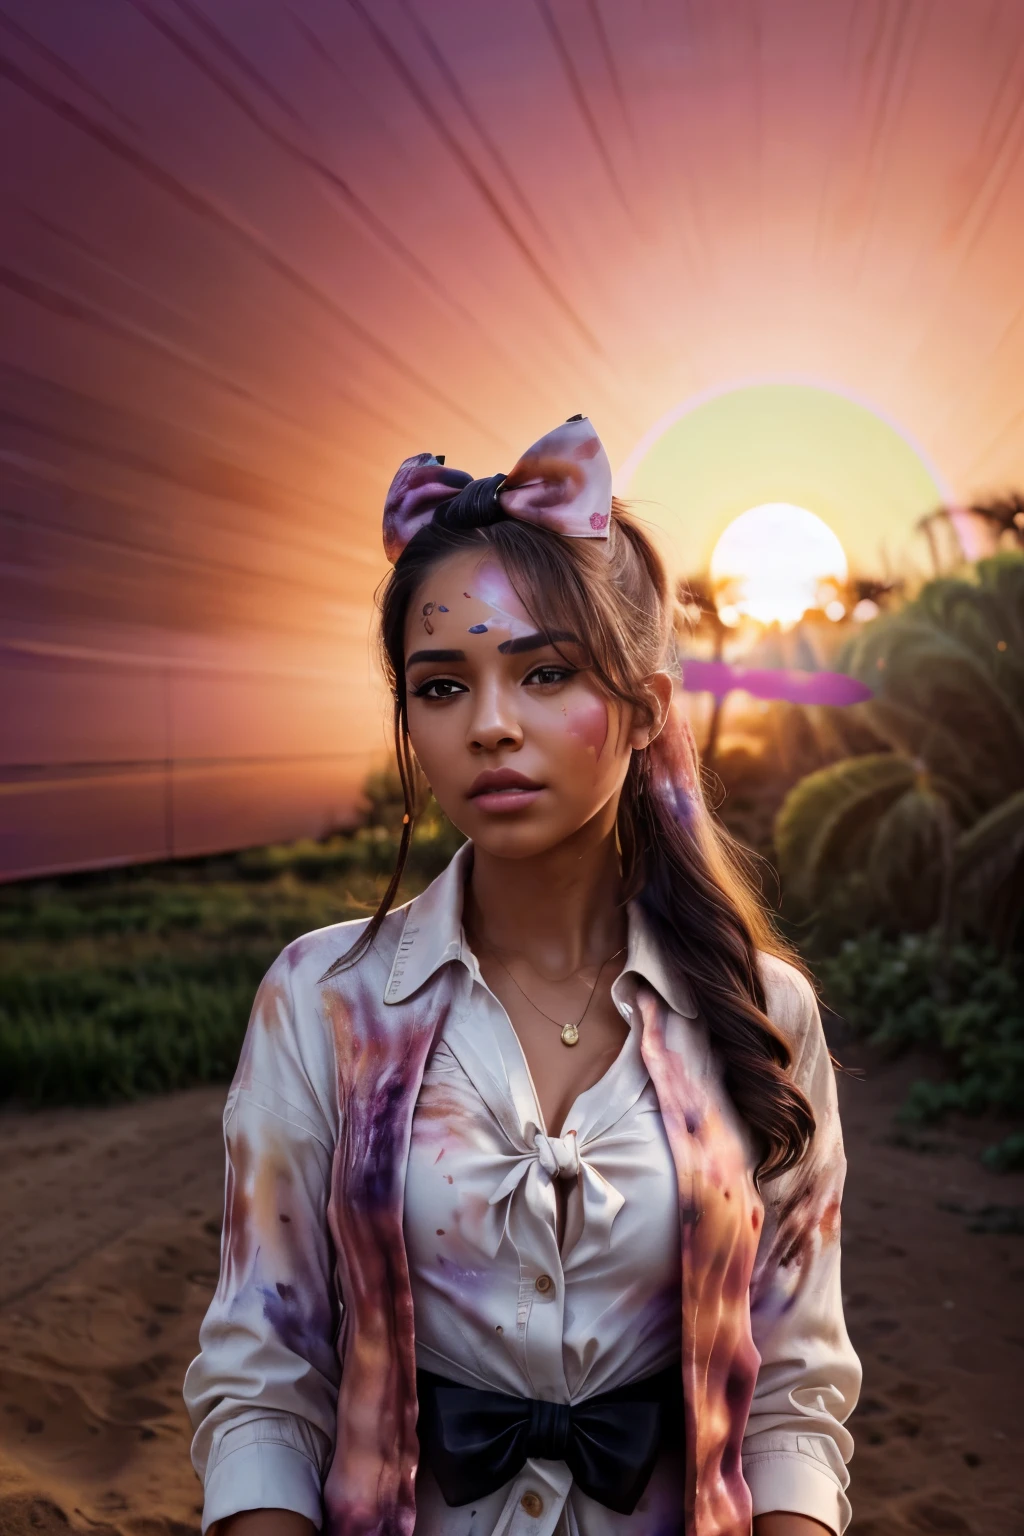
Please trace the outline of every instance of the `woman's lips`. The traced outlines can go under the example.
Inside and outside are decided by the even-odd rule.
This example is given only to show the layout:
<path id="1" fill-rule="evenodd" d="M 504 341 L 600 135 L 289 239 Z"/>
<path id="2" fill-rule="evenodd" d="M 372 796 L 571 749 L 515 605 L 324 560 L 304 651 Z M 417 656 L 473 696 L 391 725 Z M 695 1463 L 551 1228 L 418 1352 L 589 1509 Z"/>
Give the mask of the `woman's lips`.
<path id="1" fill-rule="evenodd" d="M 519 772 L 510 769 L 486 770 L 479 775 L 468 792 L 468 796 L 478 808 L 489 812 L 500 813 L 524 809 L 535 801 L 543 787 Z"/>

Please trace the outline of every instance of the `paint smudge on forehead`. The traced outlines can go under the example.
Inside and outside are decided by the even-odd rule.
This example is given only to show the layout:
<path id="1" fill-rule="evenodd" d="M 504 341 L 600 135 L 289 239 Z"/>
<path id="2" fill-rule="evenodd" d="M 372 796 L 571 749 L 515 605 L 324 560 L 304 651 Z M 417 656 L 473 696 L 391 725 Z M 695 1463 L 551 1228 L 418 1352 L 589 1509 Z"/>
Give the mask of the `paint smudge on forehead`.
<path id="1" fill-rule="evenodd" d="M 526 614 L 520 599 L 503 568 L 491 559 L 481 563 L 473 577 L 473 591 L 464 593 L 465 596 L 483 603 L 491 610 L 485 627 L 473 626 L 470 633 L 480 633 L 493 628 L 499 628 L 508 632 L 511 638 L 520 638 L 535 631 L 536 625 Z M 516 608 L 524 611 L 516 614 Z"/>

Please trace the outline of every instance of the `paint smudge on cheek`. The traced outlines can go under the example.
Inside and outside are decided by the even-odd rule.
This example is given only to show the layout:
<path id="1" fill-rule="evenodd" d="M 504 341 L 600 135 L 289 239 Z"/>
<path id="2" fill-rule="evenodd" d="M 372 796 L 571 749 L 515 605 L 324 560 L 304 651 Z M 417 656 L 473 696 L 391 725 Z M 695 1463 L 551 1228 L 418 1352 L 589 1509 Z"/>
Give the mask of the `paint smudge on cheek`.
<path id="1" fill-rule="evenodd" d="M 607 701 L 595 695 L 589 695 L 566 706 L 565 714 L 567 734 L 579 741 L 585 748 L 593 751 L 595 760 L 599 759 L 607 741 L 609 726 L 609 711 Z"/>

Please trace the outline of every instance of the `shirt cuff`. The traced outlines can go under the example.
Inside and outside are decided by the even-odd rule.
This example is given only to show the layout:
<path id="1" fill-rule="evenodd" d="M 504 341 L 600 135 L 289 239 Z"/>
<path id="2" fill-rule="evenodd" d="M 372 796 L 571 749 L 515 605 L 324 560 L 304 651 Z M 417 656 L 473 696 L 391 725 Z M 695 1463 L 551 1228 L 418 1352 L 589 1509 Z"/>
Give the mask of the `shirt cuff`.
<path id="1" fill-rule="evenodd" d="M 219 1457 L 207 1476 L 201 1529 L 204 1535 L 212 1524 L 242 1511 L 269 1508 L 285 1509 L 305 1516 L 319 1529 L 322 1524 L 322 1488 L 318 1468 L 307 1456 L 290 1444 L 266 1439 L 244 1443 Z"/>
<path id="2" fill-rule="evenodd" d="M 852 1517 L 851 1504 L 831 1471 L 812 1457 L 794 1452 L 766 1451 L 743 1459 L 744 1478 L 751 1492 L 754 1517 L 776 1511 L 803 1515 L 818 1521 L 838 1536 L 842 1536 Z"/>

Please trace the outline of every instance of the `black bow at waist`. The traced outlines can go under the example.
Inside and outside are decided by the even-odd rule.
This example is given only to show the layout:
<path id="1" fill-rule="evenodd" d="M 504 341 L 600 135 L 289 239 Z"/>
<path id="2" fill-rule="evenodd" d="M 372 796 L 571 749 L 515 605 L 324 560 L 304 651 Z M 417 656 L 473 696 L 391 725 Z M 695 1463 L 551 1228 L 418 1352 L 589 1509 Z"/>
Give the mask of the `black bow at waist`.
<path id="1" fill-rule="evenodd" d="M 674 1439 L 681 1455 L 683 1418 L 680 1367 L 676 1365 L 654 1376 L 570 1405 L 518 1398 L 494 1391 L 464 1387 L 425 1371 L 418 1372 L 419 1436 L 424 1453 L 448 1506 L 459 1506 L 484 1497 L 517 1476 L 528 1458 L 564 1461 L 581 1491 L 617 1513 L 631 1514 L 649 1480 L 662 1445 Z"/>

